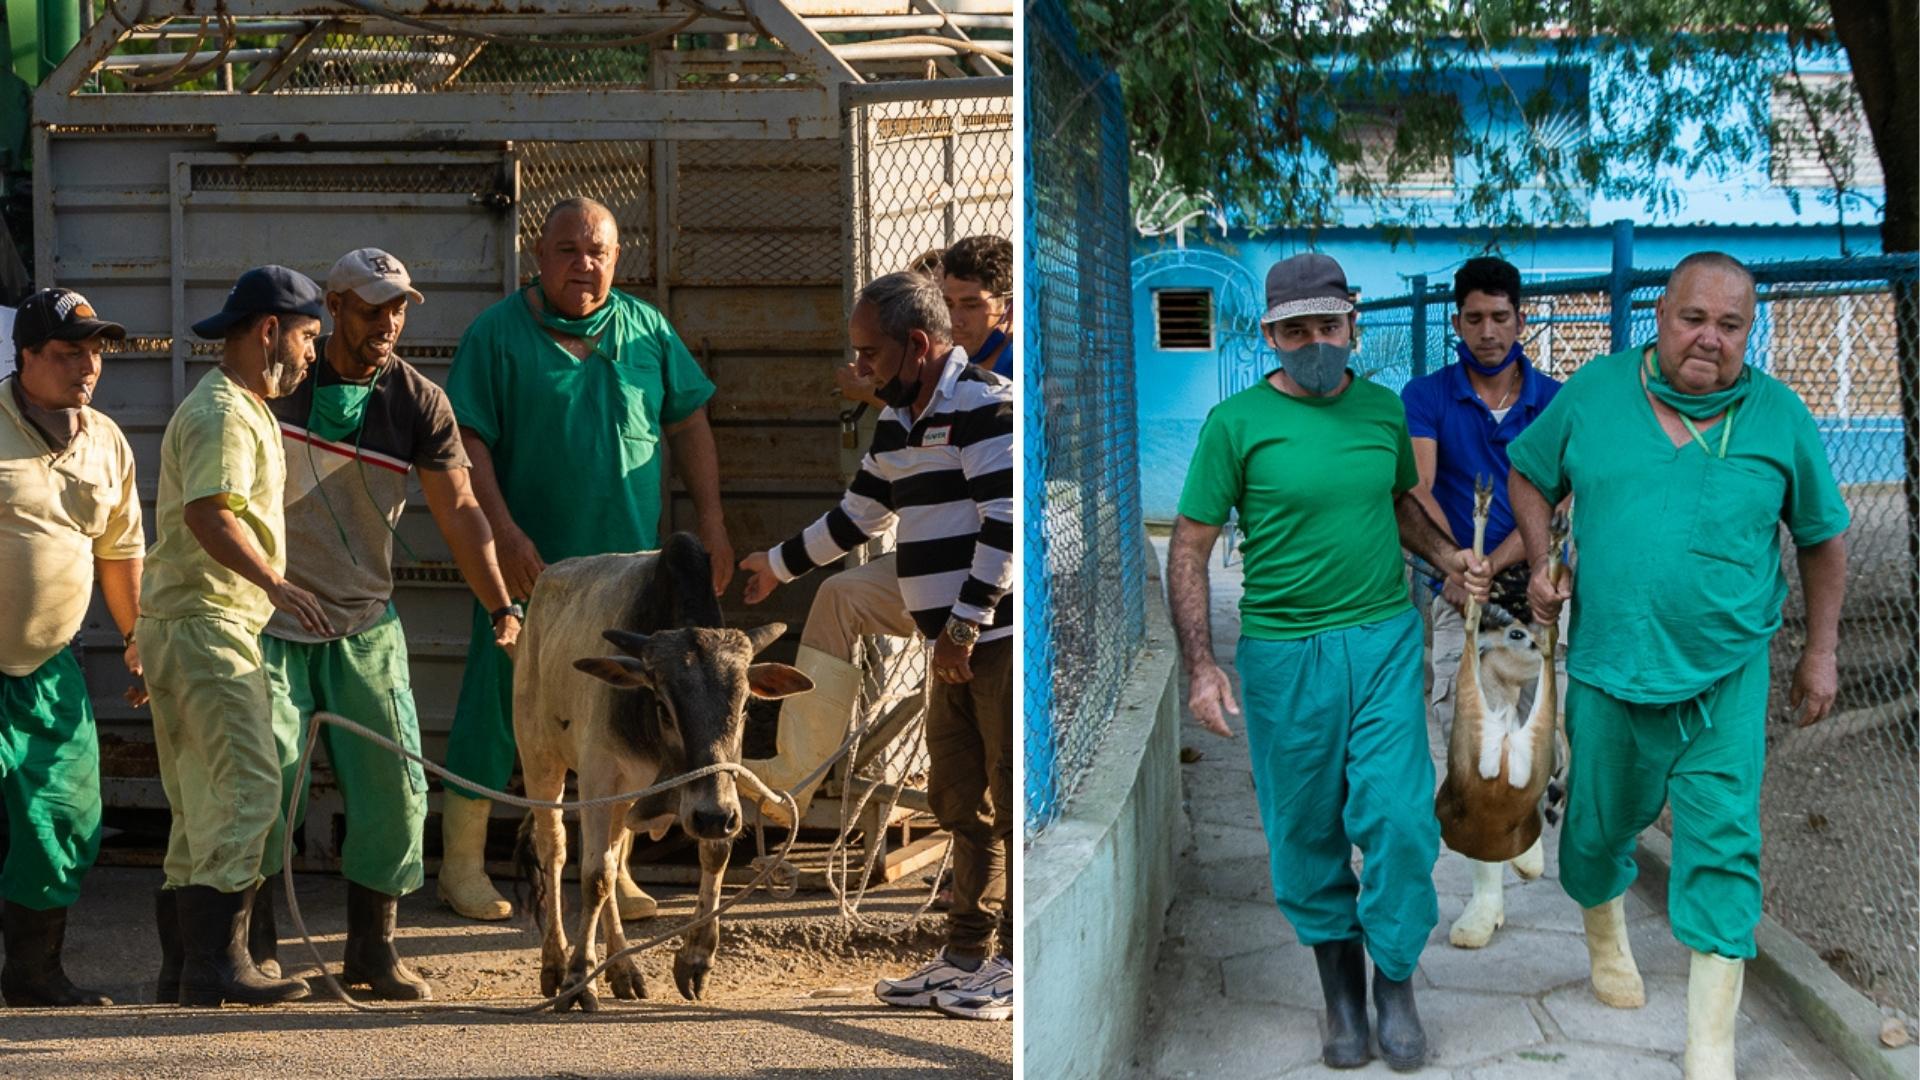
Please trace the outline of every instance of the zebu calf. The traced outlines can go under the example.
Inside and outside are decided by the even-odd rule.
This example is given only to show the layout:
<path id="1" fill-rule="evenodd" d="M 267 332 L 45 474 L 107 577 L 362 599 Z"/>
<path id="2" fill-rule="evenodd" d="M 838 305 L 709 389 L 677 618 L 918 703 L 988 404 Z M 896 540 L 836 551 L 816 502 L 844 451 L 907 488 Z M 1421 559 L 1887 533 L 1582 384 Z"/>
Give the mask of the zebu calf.
<path id="1" fill-rule="evenodd" d="M 746 631 L 722 629 L 706 553 L 695 537 L 673 534 L 661 551 L 584 557 L 561 561 L 543 571 L 533 592 L 515 663 L 514 726 L 528 797 L 559 801 L 569 769 L 578 776 L 582 801 L 638 789 L 718 762 L 739 763 L 747 695 L 780 698 L 812 689 L 807 676 L 784 664 L 750 662 L 785 630 L 778 622 Z M 714 911 L 732 843 L 743 820 L 732 774 L 721 772 L 649 799 L 642 808 L 622 803 L 587 809 L 581 817 L 582 860 L 579 944 L 569 957 L 558 887 L 566 850 L 560 810 L 535 810 L 531 816 L 535 859 L 534 907 L 544 929 L 541 993 L 551 996 L 597 966 L 596 921 L 603 919 L 610 953 L 626 948 L 623 928 L 611 896 L 630 821 L 659 838 L 676 820 L 701 849 L 700 915 Z M 718 922 L 709 922 L 687 935 L 674 959 L 675 984 L 687 999 L 701 998 L 718 940 Z M 644 976 L 629 956 L 608 969 L 614 995 L 625 1000 L 645 997 Z M 556 1007 L 599 1008 L 594 986 Z M 607 657 L 605 641 L 612 641 L 625 655 Z"/>

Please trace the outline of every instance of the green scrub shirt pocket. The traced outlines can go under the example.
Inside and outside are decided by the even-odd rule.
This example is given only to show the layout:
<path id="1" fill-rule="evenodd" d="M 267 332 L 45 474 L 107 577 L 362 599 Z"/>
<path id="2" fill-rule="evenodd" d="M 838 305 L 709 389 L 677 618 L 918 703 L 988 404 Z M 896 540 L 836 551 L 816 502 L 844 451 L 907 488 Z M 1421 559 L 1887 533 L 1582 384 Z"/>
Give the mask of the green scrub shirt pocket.
<path id="1" fill-rule="evenodd" d="M 650 445 L 658 443 L 660 434 L 656 421 L 665 395 L 661 369 L 658 363 L 623 361 L 612 363 L 620 394 L 618 428 L 623 438 Z"/>
<path id="2" fill-rule="evenodd" d="M 1768 558 L 1783 511 L 1786 491 L 1786 480 L 1777 473 L 1727 461 L 1709 461 L 1700 486 L 1698 506 L 1688 550 L 1692 554 L 1749 567 Z"/>

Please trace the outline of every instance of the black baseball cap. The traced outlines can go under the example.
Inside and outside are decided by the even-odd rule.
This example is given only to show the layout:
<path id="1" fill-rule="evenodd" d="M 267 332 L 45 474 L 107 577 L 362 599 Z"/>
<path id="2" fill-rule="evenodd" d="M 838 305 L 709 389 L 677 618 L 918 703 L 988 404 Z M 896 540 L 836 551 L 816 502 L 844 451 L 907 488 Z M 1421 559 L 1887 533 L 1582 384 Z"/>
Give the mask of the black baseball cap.
<path id="1" fill-rule="evenodd" d="M 230 291 L 221 312 L 191 325 L 193 332 L 201 338 L 215 340 L 224 338 L 230 329 L 249 317 L 262 314 L 296 314 L 322 319 L 326 313 L 324 295 L 316 283 L 301 273 L 279 265 L 268 265 L 248 270 L 239 277 Z"/>
<path id="2" fill-rule="evenodd" d="M 19 349 L 36 348 L 51 340 L 80 341 L 99 335 L 118 341 L 126 338 L 126 329 L 119 324 L 100 319 L 86 298 L 72 289 L 50 288 L 33 292 L 18 306 L 12 333 L 14 345 Z"/>
<path id="3" fill-rule="evenodd" d="M 1276 263 L 1270 268 L 1266 281 L 1267 309 L 1260 321 L 1264 325 L 1305 315 L 1346 314 L 1355 310 L 1345 274 L 1339 263 L 1329 256 L 1315 252 L 1296 255 Z"/>

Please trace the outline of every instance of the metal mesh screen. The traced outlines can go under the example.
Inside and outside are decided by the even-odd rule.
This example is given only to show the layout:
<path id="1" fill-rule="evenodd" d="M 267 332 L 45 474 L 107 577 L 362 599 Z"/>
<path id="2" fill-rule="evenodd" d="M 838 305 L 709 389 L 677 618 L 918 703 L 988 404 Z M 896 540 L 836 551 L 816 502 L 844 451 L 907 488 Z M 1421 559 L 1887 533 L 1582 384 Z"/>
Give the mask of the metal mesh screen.
<path id="1" fill-rule="evenodd" d="M 1057 3 L 1039 2 L 1026 8 L 1027 136 L 1024 452 L 1025 458 L 1025 679 L 1026 821 L 1030 837 L 1062 811 L 1102 742 L 1144 631 L 1145 577 L 1131 327 L 1127 133 L 1117 79 L 1079 52 L 1071 25 Z"/>
<path id="2" fill-rule="evenodd" d="M 1805 637 L 1805 605 L 1790 544 L 1783 543 L 1792 590 L 1771 653 L 1772 674 L 1762 806 L 1765 910 L 1813 947 L 1843 977 L 1909 1024 L 1920 1010 L 1920 699 L 1920 568 L 1916 563 L 1916 464 L 1910 424 L 1915 413 L 1916 267 L 1910 259 L 1882 258 L 1754 266 L 1760 295 L 1746 361 L 1793 387 L 1813 413 L 1851 513 L 1847 583 L 1838 644 L 1839 691 L 1833 715 L 1814 727 L 1799 728 L 1787 701 Z M 1528 285 L 1528 351 L 1544 370 L 1562 379 L 1612 346 L 1611 325 L 1618 296 L 1631 345 L 1657 337 L 1654 308 L 1666 271 Z M 1391 386 L 1451 361 L 1450 295 L 1431 291 L 1361 305 L 1361 367 Z"/>

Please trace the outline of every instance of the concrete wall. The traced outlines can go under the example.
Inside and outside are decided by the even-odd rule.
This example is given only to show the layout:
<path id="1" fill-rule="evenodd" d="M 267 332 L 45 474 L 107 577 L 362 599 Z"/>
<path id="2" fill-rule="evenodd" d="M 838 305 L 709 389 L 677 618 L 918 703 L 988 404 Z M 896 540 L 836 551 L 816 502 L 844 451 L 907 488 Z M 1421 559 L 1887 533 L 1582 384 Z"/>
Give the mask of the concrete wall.
<path id="1" fill-rule="evenodd" d="M 1181 822 L 1177 727 L 1179 722 L 1177 653 L 1166 611 L 1158 567 L 1150 552 L 1146 641 L 1126 685 L 1105 744 L 1064 813 L 1025 851 L 1021 969 L 1025 1043 L 1021 1051 L 1025 1075 L 1056 1080 L 1124 1075 L 1144 1023 L 1165 913 L 1172 898 L 1172 864 Z"/>

